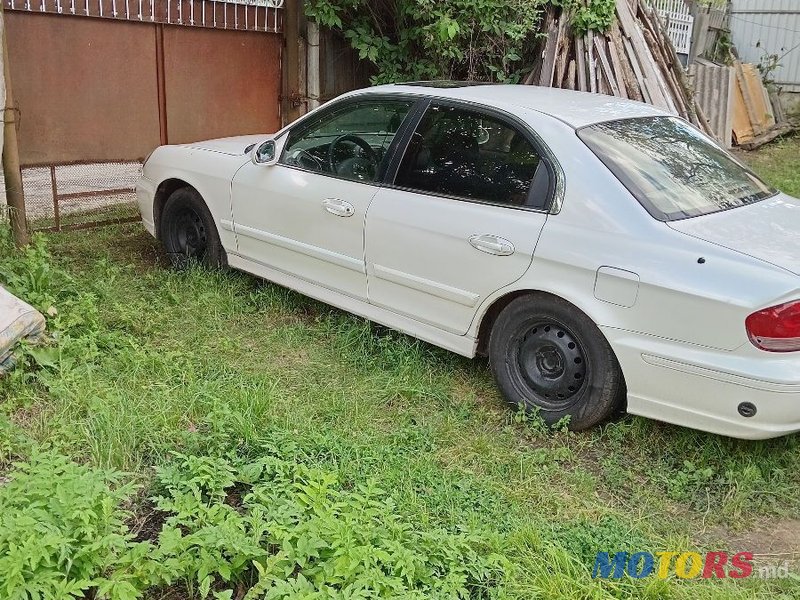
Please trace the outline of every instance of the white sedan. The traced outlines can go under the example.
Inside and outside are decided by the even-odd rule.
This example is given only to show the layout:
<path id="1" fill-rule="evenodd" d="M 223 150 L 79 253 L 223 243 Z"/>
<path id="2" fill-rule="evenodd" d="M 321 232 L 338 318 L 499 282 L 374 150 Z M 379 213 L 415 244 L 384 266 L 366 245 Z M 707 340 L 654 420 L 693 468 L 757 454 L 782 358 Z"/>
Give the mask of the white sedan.
<path id="1" fill-rule="evenodd" d="M 488 86 L 435 82 L 371 88 L 341 96 L 274 135 L 249 136 L 158 148 L 145 163 L 137 191 L 144 225 L 162 242 L 176 266 L 192 258 L 211 266 L 229 265 L 463 355 L 487 355 L 500 389 L 510 405 L 538 413 L 548 424 L 565 420 L 574 431 L 589 428 L 622 411 L 735 437 L 759 439 L 800 431 L 800 201 L 774 190 L 694 127 L 651 106 L 606 96 L 524 86 Z"/>

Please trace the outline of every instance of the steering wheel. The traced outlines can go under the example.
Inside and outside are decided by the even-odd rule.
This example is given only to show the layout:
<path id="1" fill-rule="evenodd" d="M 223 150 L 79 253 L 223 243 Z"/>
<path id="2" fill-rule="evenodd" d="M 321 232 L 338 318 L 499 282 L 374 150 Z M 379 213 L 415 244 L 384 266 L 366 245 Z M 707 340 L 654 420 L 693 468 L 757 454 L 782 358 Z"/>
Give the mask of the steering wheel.
<path id="1" fill-rule="evenodd" d="M 323 172 L 325 170 L 323 161 L 319 158 L 307 151 L 309 150 L 301 149 L 296 152 L 293 158 L 295 164 L 303 168 L 319 172 Z"/>
<path id="2" fill-rule="evenodd" d="M 364 153 L 364 159 L 368 161 L 373 173 L 377 173 L 379 162 L 378 156 L 374 149 L 369 144 L 367 141 L 353 134 L 345 134 L 334 139 L 329 148 L 328 155 L 328 160 L 331 171 L 337 175 L 341 174 L 340 169 L 341 164 L 336 161 L 336 153 L 338 146 L 345 142 L 349 142 L 361 149 Z M 349 161 L 340 161 L 343 163 Z"/>

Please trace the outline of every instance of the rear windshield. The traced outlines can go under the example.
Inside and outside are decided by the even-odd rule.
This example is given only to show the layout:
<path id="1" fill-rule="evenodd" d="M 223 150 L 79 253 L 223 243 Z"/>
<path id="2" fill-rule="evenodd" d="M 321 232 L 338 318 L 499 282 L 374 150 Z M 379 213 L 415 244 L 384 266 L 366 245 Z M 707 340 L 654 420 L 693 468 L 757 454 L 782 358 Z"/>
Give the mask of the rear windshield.
<path id="1" fill-rule="evenodd" d="M 687 123 L 677 118 L 665 117 L 650 117 L 605 122 L 580 129 L 578 135 L 654 217 L 664 222 L 708 214 L 738 207 L 760 201 L 777 193 L 775 189 L 765 183 L 726 152 Z"/>

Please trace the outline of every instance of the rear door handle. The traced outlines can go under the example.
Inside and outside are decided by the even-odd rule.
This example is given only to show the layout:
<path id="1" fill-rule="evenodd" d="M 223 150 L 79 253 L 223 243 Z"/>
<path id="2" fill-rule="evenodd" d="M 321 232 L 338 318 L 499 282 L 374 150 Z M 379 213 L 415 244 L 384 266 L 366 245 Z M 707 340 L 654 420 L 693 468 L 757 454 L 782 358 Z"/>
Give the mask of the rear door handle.
<path id="1" fill-rule="evenodd" d="M 325 199 L 322 204 L 326 211 L 339 217 L 352 217 L 355 213 L 354 206 L 348 202 L 334 198 Z"/>
<path id="2" fill-rule="evenodd" d="M 469 243 L 478 250 L 492 255 L 501 256 L 509 256 L 515 253 L 515 247 L 509 240 L 495 235 L 487 234 L 483 235 L 474 235 L 469 238 Z"/>

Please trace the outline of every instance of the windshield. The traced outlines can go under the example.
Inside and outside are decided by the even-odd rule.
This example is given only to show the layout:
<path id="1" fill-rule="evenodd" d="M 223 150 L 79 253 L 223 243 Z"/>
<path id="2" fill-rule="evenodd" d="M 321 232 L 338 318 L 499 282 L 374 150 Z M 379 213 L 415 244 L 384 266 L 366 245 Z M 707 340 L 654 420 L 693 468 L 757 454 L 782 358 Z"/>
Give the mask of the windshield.
<path id="1" fill-rule="evenodd" d="M 701 133 L 682 120 L 670 117 L 648 117 L 605 122 L 579 129 L 578 135 L 654 217 L 664 222 L 713 213 L 757 202 L 778 193 Z"/>

